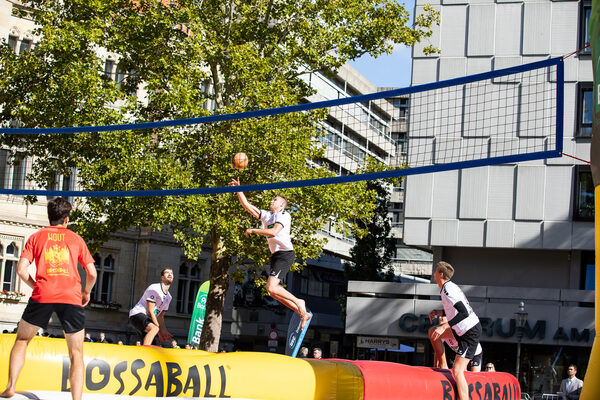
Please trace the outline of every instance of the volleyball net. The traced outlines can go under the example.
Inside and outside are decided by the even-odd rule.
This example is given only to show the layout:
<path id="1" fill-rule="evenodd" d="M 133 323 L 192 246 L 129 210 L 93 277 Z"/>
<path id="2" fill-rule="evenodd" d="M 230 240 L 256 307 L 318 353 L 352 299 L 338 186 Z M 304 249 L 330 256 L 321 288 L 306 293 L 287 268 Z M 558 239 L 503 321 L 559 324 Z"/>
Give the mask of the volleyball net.
<path id="1" fill-rule="evenodd" d="M 243 135 L 244 124 L 260 123 L 261 119 L 284 117 L 294 113 L 305 113 L 321 110 L 326 117 L 314 122 L 314 146 L 319 147 L 318 157 L 305 161 L 313 167 L 329 170 L 328 175 L 314 179 L 292 180 L 278 180 L 250 185 L 177 188 L 145 188 L 111 191 L 77 190 L 77 185 L 40 188 L 27 184 L 25 177 L 28 171 L 26 162 L 19 163 L 10 159 L 15 152 L 0 148 L 0 194 L 87 197 L 121 197 L 210 194 L 244 191 L 270 190 L 396 177 L 441 171 L 556 157 L 560 157 L 562 149 L 564 74 L 562 58 L 554 58 L 538 62 L 422 85 L 353 96 L 353 89 L 340 81 L 314 73 L 302 78 L 316 90 L 303 104 L 231 114 L 216 114 L 204 117 L 117 125 L 53 128 L 0 128 L 0 135 L 71 135 L 75 134 L 114 135 L 121 131 L 151 131 L 160 137 L 162 131 L 223 123 L 236 123 L 238 135 Z M 369 172 L 365 165 L 373 162 L 382 166 L 375 172 Z M 251 169 L 253 161 L 261 158 L 250 150 L 240 149 L 249 153 Z"/>

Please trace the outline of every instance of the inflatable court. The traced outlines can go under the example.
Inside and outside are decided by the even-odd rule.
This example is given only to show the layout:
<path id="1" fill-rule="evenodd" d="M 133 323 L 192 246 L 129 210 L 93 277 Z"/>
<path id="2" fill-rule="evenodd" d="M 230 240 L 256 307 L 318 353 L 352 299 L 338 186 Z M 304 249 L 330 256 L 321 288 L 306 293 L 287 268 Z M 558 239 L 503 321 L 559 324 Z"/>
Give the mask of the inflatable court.
<path id="1" fill-rule="evenodd" d="M 94 343 L 84 343 L 84 360 L 86 365 L 83 391 L 85 400 L 99 400 L 133 398 L 218 398 L 264 400 L 342 399 L 346 400 L 377 399 L 403 400 L 414 399 L 451 400 L 455 399 L 454 382 L 450 371 L 385 362 L 365 361 L 298 359 L 278 354 L 252 352 L 212 353 L 195 350 L 157 348 Z M 69 363 L 66 341 L 36 336 L 29 345 L 26 362 L 19 379 L 15 399 L 70 399 L 68 380 Z M 506 373 L 467 373 L 466 374 L 472 400 L 520 400 L 520 388 L 515 377 Z M 0 386 L 5 388 L 8 371 L 8 356 L 16 335 L 0 334 L 0 352 L 5 356 L 0 363 Z"/>

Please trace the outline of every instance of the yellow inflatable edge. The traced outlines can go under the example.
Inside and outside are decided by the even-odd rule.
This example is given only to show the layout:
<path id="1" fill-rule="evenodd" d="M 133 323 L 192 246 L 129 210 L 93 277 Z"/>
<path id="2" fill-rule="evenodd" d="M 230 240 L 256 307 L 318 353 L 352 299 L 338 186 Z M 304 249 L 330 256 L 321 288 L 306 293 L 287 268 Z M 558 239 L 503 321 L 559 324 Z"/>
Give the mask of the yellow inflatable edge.
<path id="1" fill-rule="evenodd" d="M 364 396 L 364 382 L 358 367 L 341 361 L 315 360 L 305 360 L 272 353 L 240 352 L 215 354 L 196 350 L 174 349 L 94 343 L 84 343 L 84 393 L 137 396 L 141 397 L 236 398 L 273 400 L 336 399 L 362 400 Z M 66 340 L 41 337 L 35 337 L 29 345 L 25 364 L 17 383 L 17 391 L 45 391 L 64 392 L 69 390 L 68 374 L 69 364 Z M 5 387 L 8 374 L 8 355 L 15 339 L 15 334 L 1 334 L 0 339 L 0 352 L 6 356 L 0 364 L 0 387 Z"/>

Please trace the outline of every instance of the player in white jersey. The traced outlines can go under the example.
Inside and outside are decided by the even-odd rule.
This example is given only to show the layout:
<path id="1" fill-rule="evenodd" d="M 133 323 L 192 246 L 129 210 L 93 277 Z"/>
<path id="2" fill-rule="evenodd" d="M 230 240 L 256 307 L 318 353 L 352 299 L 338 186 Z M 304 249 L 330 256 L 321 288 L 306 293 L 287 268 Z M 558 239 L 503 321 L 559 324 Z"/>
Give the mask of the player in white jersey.
<path id="1" fill-rule="evenodd" d="M 459 351 L 458 341 L 454 337 L 450 338 L 443 338 L 435 340 L 431 337 L 437 325 L 442 324 L 447 322 L 447 318 L 444 316 L 440 317 L 436 317 L 431 321 L 435 324 L 429 330 L 429 335 L 434 351 L 434 368 L 448 369 L 448 366 L 445 354 L 445 348 L 444 344 L 448 345 L 448 347 L 456 353 Z M 469 363 L 468 368 L 471 372 L 481 372 L 482 352 L 482 348 L 479 343 L 474 356 Z"/>
<path id="2" fill-rule="evenodd" d="M 270 210 L 261 210 L 249 203 L 243 192 L 237 192 L 238 198 L 243 208 L 256 218 L 262 220 L 262 228 L 250 228 L 245 231 L 246 236 L 253 234 L 266 236 L 271 254 L 270 269 L 270 274 L 267 282 L 266 289 L 271 296 L 301 316 L 301 330 L 312 317 L 306 308 L 305 301 L 296 297 L 281 285 L 294 262 L 294 252 L 290 236 L 291 216 L 285 209 L 287 205 L 287 198 L 277 194 L 270 203 Z M 230 186 L 240 186 L 239 178 L 231 181 Z"/>
<path id="3" fill-rule="evenodd" d="M 173 281 L 173 269 L 166 268 L 161 271 L 161 282 L 150 285 L 146 290 L 139 301 L 129 312 L 129 317 L 130 323 L 144 336 L 142 345 L 151 345 L 157 333 L 161 341 L 168 341 L 172 340 L 172 335 L 167 331 L 164 319 L 164 315 L 168 308 L 172 299 L 169 289 Z"/>
<path id="4" fill-rule="evenodd" d="M 441 289 L 441 294 L 443 310 L 434 310 L 429 314 L 430 318 L 446 315 L 447 321 L 434 328 L 430 336 L 432 343 L 438 340 L 455 338 L 458 343 L 458 347 L 452 370 L 456 385 L 459 400 L 469 400 L 468 385 L 464 373 L 469 363 L 474 357 L 478 347 L 482 329 L 479 320 L 462 291 L 457 285 L 450 281 L 454 273 L 454 268 L 448 263 L 440 261 L 433 275 L 434 280 Z"/>

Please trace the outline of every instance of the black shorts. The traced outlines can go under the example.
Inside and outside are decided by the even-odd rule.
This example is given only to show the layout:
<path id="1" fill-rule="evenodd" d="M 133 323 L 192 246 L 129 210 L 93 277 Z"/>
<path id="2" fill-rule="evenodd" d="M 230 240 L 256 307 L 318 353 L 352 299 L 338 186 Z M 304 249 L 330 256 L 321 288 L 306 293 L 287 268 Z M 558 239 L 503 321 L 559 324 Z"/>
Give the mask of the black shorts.
<path id="1" fill-rule="evenodd" d="M 270 264 L 270 276 L 274 277 L 282 281 L 284 281 L 294 262 L 295 258 L 293 249 L 288 251 L 280 251 L 276 252 L 271 255 Z"/>
<path id="2" fill-rule="evenodd" d="M 467 369 L 470 369 L 474 367 L 481 367 L 482 359 L 482 355 L 483 353 L 481 352 L 473 357 L 469 363 Z"/>
<path id="3" fill-rule="evenodd" d="M 139 331 L 140 334 L 144 335 L 145 333 L 146 328 L 149 324 L 153 324 L 153 322 L 151 318 L 145 313 L 138 313 L 129 317 L 129 320 L 132 326 Z"/>
<path id="4" fill-rule="evenodd" d="M 55 311 L 66 334 L 76 333 L 84 329 L 85 323 L 85 314 L 83 306 L 59 303 L 40 303 L 30 298 L 21 318 L 28 323 L 39 327 L 43 329 L 47 328 L 50 318 Z"/>
<path id="5" fill-rule="evenodd" d="M 477 349 L 482 331 L 481 323 L 477 323 L 477 324 L 467 331 L 461 336 L 458 336 L 453 329 L 453 333 L 458 343 L 458 347 L 457 354 L 462 357 L 471 360 L 475 357 L 475 353 Z"/>

